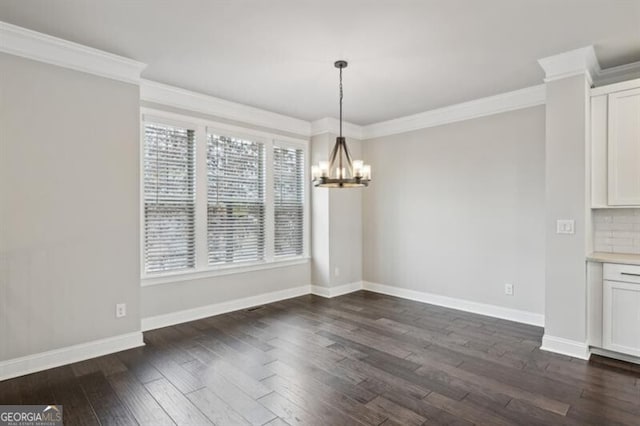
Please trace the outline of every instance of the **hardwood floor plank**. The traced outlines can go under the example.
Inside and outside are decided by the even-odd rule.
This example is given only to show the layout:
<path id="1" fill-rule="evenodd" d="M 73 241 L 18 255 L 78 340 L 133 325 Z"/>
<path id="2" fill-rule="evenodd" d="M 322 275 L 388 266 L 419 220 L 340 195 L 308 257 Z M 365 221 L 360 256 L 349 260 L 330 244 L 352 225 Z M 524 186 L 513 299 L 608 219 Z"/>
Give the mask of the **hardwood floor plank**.
<path id="1" fill-rule="evenodd" d="M 459 416 L 477 425 L 500 426 L 512 425 L 513 423 L 508 420 L 493 413 L 489 410 L 470 404 L 452 399 L 434 392 L 425 397 L 426 402 L 446 411 L 454 415 Z"/>
<path id="2" fill-rule="evenodd" d="M 542 409 L 562 415 L 565 415 L 568 410 L 570 405 L 568 403 L 549 398 L 543 394 L 539 394 L 533 393 L 519 387 L 496 380 L 491 376 L 489 370 L 486 374 L 475 374 L 459 368 L 452 368 L 444 364 L 437 364 L 431 363 L 431 365 L 462 380 L 472 383 L 483 388 L 487 388 L 494 392 L 529 401 L 534 405 Z M 419 375 L 425 366 L 416 371 Z"/>
<path id="3" fill-rule="evenodd" d="M 188 371 L 197 376 L 201 377 L 207 388 L 215 394 L 252 424 L 261 425 L 271 420 L 276 416 L 239 388 L 236 383 L 232 382 L 224 376 L 215 370 L 197 360 L 183 365 Z"/>
<path id="4" fill-rule="evenodd" d="M 160 379 L 144 385 L 149 392 L 159 403 L 177 425 L 191 425 L 195 426 L 212 425 L 213 423 L 183 394 L 168 381 L 165 379 Z"/>
<path id="5" fill-rule="evenodd" d="M 120 352 L 117 355 L 120 360 L 126 365 L 128 371 L 136 377 L 141 383 L 145 383 L 162 378 L 162 374 L 154 367 L 151 364 L 149 360 L 150 357 L 148 348 L 142 347 Z"/>
<path id="6" fill-rule="evenodd" d="M 66 366 L 50 370 L 49 371 L 53 377 L 51 388 L 54 395 L 55 403 L 63 405 L 63 421 L 65 425 L 92 426 L 100 424 L 95 412 L 83 390 L 75 376 L 70 366 Z M 0 388 L 4 383 L 2 381 Z M 30 403 L 33 401 L 24 401 Z"/>
<path id="7" fill-rule="evenodd" d="M 293 402 L 275 392 L 271 393 L 258 401 L 271 411 L 275 413 L 290 425 L 294 425 L 325 426 L 329 423 L 324 419 L 308 412 Z"/>
<path id="8" fill-rule="evenodd" d="M 353 416 L 350 416 L 341 411 L 338 406 L 327 403 L 324 398 L 314 394 L 303 386 L 301 386 L 276 375 L 264 380 L 265 384 L 278 394 L 308 412 L 330 424 L 353 424 L 357 425 L 370 424 L 378 424 L 387 417 L 375 423 L 365 423 L 365 420 L 352 411 Z"/>
<path id="9" fill-rule="evenodd" d="M 136 425 L 137 423 L 134 417 L 131 413 L 120 400 L 102 372 L 96 372 L 77 378 L 86 396 L 101 424 L 124 425 Z"/>
<path id="10" fill-rule="evenodd" d="M 314 380 L 310 380 L 303 378 L 289 370 L 285 368 L 280 369 L 278 374 L 264 380 L 265 385 L 282 395 L 286 397 L 288 392 L 294 393 L 312 401 L 318 400 L 327 406 L 332 407 L 352 417 L 353 421 L 373 425 L 378 425 L 387 418 L 378 415 L 374 412 L 368 409 L 362 404 L 328 386 Z"/>
<path id="11" fill-rule="evenodd" d="M 472 423 L 464 419 L 432 405 L 427 403 L 424 399 L 416 399 L 407 395 L 400 391 L 386 391 L 380 394 L 385 398 L 420 415 L 426 419 L 424 424 L 448 426 L 470 426 Z"/>
<path id="12" fill-rule="evenodd" d="M 175 424 L 163 409 L 142 384 L 130 373 L 126 372 L 117 373 L 110 375 L 107 379 L 120 399 L 133 415 L 138 423 L 142 425 L 154 426 L 173 425 Z"/>
<path id="13" fill-rule="evenodd" d="M 239 414 L 229 405 L 208 389 L 204 388 L 188 394 L 187 398 L 205 414 L 214 424 L 219 425 L 240 426 L 251 424 Z"/>
<path id="14" fill-rule="evenodd" d="M 366 404 L 367 407 L 401 424 L 408 425 L 421 425 L 426 419 L 413 411 L 405 408 L 383 397 L 379 396 L 373 400 Z"/>

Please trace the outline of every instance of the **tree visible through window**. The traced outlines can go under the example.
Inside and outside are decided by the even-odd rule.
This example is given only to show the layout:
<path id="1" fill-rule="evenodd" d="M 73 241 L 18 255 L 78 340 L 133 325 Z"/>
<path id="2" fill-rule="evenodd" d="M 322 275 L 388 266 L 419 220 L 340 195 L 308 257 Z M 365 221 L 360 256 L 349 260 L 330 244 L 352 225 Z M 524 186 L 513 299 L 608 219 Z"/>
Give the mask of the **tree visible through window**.
<path id="1" fill-rule="evenodd" d="M 262 143 L 231 137 L 209 134 L 207 140 L 208 207 L 207 220 L 208 260 L 210 265 L 264 260 L 265 255 L 265 168 L 264 147 Z"/>
<path id="2" fill-rule="evenodd" d="M 150 273 L 186 269 L 195 267 L 195 142 L 194 131 L 175 127 L 146 124 L 145 129 L 144 160 L 144 256 L 145 272 Z"/>
<path id="3" fill-rule="evenodd" d="M 303 254 L 304 214 L 304 150 L 275 146 L 274 151 L 274 193 L 275 227 L 274 248 L 276 256 L 294 256 Z"/>

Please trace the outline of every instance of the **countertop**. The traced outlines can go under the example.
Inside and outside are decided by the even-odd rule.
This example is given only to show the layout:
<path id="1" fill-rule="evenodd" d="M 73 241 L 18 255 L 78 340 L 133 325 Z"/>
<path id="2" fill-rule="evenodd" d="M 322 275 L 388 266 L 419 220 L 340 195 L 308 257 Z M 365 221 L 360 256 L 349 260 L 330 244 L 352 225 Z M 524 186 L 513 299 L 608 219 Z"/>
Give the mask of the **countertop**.
<path id="1" fill-rule="evenodd" d="M 640 254 L 622 254 L 618 253 L 598 252 L 593 252 L 587 256 L 587 261 L 606 263 L 624 264 L 633 265 L 640 265 Z"/>

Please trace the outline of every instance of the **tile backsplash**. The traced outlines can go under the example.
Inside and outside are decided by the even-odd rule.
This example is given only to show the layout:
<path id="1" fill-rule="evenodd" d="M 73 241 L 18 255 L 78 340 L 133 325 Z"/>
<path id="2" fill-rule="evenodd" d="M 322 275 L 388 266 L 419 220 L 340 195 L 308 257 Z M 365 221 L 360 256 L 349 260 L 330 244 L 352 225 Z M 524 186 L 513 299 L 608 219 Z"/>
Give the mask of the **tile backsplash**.
<path id="1" fill-rule="evenodd" d="M 598 209 L 593 211 L 594 241 L 594 250 L 598 252 L 629 253 L 640 254 L 640 209 Z"/>

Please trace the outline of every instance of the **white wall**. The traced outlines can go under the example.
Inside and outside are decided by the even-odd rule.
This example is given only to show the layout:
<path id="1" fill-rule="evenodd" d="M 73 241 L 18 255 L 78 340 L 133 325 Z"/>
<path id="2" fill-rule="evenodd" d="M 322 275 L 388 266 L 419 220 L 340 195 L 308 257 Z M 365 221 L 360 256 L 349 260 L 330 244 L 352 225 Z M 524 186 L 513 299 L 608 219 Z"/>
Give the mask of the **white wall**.
<path id="1" fill-rule="evenodd" d="M 0 276 L 0 361 L 139 330 L 140 326 L 139 248 L 139 90 L 136 86 L 0 53 Z M 115 319 L 115 303 L 127 303 L 128 316 Z"/>
<path id="2" fill-rule="evenodd" d="M 363 192 L 363 217 L 364 239 L 363 248 L 364 280 L 377 283 L 542 314 L 544 310 L 545 268 L 544 212 L 545 187 L 545 107 L 535 107 L 371 140 L 363 141 L 363 158 L 374 167 L 372 186 Z M 513 283 L 516 293 L 510 297 L 504 294 L 504 283 Z"/>

